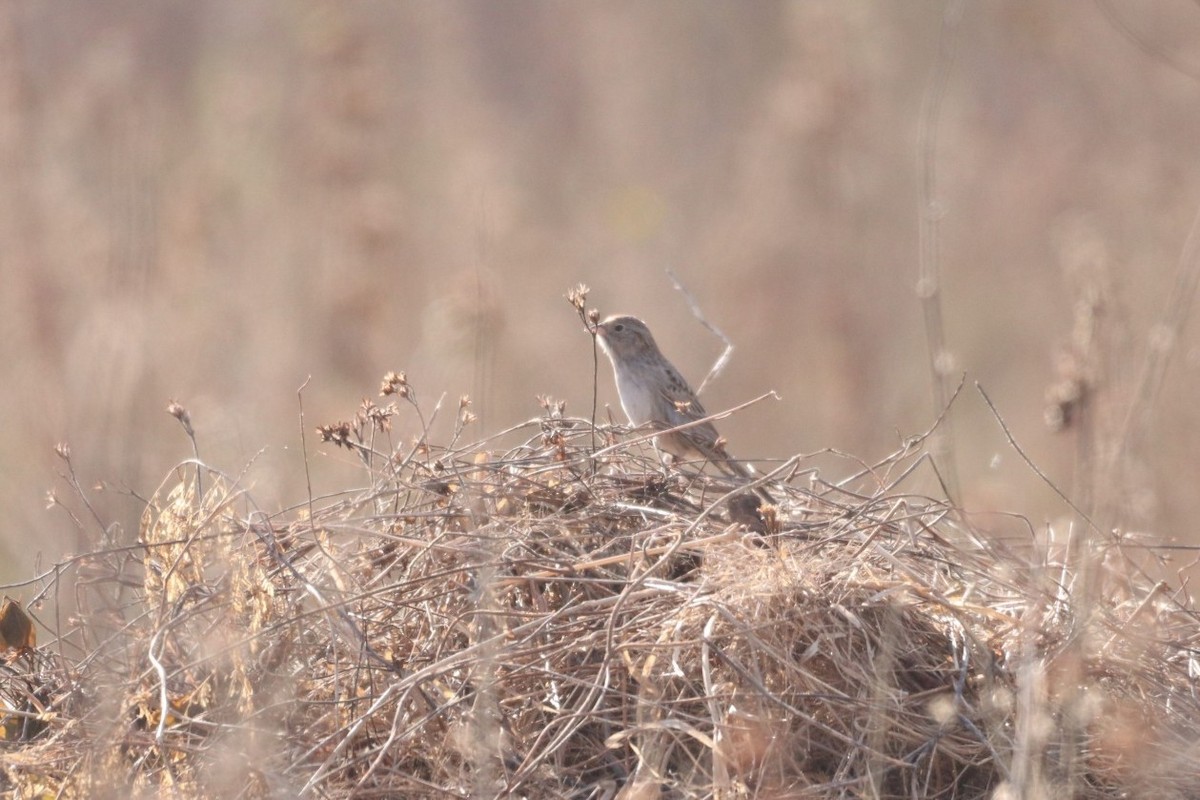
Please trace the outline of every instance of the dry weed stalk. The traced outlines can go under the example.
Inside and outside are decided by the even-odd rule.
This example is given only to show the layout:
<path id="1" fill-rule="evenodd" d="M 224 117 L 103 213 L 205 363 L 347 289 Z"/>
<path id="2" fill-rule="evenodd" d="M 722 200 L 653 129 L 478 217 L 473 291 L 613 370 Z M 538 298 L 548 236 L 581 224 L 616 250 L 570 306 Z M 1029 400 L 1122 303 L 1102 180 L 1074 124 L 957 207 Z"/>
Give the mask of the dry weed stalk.
<path id="1" fill-rule="evenodd" d="M 1200 628 L 1187 604 L 1130 568 L 1113 543 L 1083 646 L 1074 646 L 1073 571 L 1036 551 L 1012 552 L 961 527 L 964 516 L 944 502 L 905 493 L 901 486 L 926 457 L 912 446 L 839 486 L 812 478 L 803 490 L 781 479 L 770 487 L 782 499 L 778 530 L 766 548 L 727 518 L 721 500 L 737 487 L 705 475 L 665 474 L 643 451 L 592 447 L 615 438 L 546 399 L 544 416 L 508 432 L 525 439 L 503 453 L 486 441 L 455 448 L 374 449 L 393 416 L 364 409 L 355 424 L 321 429 L 361 456 L 368 484 L 273 515 L 261 514 L 236 480 L 193 464 L 175 471 L 148 503 L 138 545 L 87 553 L 41 576 L 42 594 L 75 595 L 79 610 L 21 671 L 7 666 L 7 704 L 42 722 L 40 733 L 10 734 L 0 761 L 8 792 L 72 797 L 640 797 L 901 798 L 1054 797 L 1064 783 L 1062 730 L 1085 731 L 1079 798 L 1197 797 L 1199 707 L 1192 686 Z M 799 475 L 800 458 L 781 477 Z"/>

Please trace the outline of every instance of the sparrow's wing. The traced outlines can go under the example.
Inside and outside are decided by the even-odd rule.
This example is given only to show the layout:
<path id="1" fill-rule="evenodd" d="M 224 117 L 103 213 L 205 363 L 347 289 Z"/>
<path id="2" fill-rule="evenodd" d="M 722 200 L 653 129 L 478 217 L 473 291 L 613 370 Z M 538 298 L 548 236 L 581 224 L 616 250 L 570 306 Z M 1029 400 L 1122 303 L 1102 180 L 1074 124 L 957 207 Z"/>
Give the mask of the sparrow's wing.
<path id="1" fill-rule="evenodd" d="M 752 480 L 756 477 L 751 468 L 729 457 L 714 425 L 710 422 L 704 422 L 663 437 L 661 444 L 670 452 L 686 456 L 696 455 L 712 463 L 727 474 Z M 660 397 L 665 409 L 664 418 L 674 427 L 697 421 L 708 416 L 704 407 L 678 372 L 668 365 Z M 767 502 L 775 502 L 765 490 L 758 491 Z"/>
<path id="2" fill-rule="evenodd" d="M 675 426 L 698 420 L 706 417 L 707 413 L 701 403 L 681 376 L 672 367 L 667 367 L 664 382 L 660 391 L 663 399 L 667 418 Z M 702 428 L 707 426 L 696 426 Z"/>
<path id="3" fill-rule="evenodd" d="M 672 369 L 668 369 L 661 393 L 661 400 L 663 404 L 663 417 L 671 428 L 703 420 L 708 415 L 702 404 L 679 374 Z M 721 461 L 728 458 L 719 441 L 719 434 L 711 421 L 704 421 L 674 433 L 666 443 L 667 448 L 677 451 L 682 455 L 695 455 L 707 460 Z"/>

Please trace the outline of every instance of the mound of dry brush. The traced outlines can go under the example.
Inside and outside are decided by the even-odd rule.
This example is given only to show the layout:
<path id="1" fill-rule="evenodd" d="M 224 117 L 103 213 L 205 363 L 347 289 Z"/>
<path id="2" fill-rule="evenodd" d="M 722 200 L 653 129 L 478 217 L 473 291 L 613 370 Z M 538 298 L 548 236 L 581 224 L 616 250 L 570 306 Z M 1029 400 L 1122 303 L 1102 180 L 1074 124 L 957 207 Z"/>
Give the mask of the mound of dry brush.
<path id="1" fill-rule="evenodd" d="M 387 428 L 395 409 L 366 403 L 354 422 L 322 427 L 322 437 L 361 456 L 364 481 L 275 514 L 263 513 L 238 480 L 192 460 L 174 470 L 146 505 L 138 542 L 75 556 L 18 589 L 42 629 L 42 646 L 11 657 L 3 673 L 2 789 L 14 797 L 142 797 L 915 798 L 1200 798 L 1200 709 L 1193 684 L 1200 667 L 1197 617 L 1179 594 L 1147 578 L 1118 541 L 1086 536 L 1082 570 L 1048 549 L 993 541 L 947 503 L 909 493 L 906 486 L 928 468 L 917 441 L 887 460 L 830 483 L 800 457 L 778 467 L 767 483 L 777 505 L 755 512 L 742 487 L 707 474 L 660 467 L 645 442 L 568 417 L 547 401 L 544 416 L 506 433 L 518 446 L 496 450 L 497 438 L 459 446 L 470 413 L 464 403 L 450 446 L 421 441 L 392 449 Z"/>

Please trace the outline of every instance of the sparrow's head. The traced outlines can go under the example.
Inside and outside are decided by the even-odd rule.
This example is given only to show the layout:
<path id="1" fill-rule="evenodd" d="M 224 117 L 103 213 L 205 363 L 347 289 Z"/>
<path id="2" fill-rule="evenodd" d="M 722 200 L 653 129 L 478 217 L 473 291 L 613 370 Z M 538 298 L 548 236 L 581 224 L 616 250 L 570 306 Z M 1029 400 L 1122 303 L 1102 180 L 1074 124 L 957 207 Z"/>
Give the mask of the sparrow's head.
<path id="1" fill-rule="evenodd" d="M 612 360 L 626 359 L 643 355 L 652 355 L 659 352 L 654 339 L 645 323 L 634 317 L 626 316 L 611 316 L 597 326 L 597 333 L 606 352 Z"/>

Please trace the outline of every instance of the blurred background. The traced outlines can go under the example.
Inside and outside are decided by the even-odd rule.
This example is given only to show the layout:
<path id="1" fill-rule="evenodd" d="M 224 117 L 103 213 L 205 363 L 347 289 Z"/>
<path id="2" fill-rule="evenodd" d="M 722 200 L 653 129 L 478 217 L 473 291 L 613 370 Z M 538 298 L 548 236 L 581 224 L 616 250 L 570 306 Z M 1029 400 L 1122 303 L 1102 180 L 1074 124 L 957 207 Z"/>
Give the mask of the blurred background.
<path id="1" fill-rule="evenodd" d="M 0 581 L 100 541 L 101 526 L 66 485 L 55 443 L 70 442 L 74 470 L 113 542 L 134 540 L 142 502 L 192 450 L 178 423 L 163 411 L 172 398 L 190 409 L 202 459 L 244 479 L 265 511 L 294 505 L 306 496 L 300 429 L 306 429 L 316 495 L 357 485 L 356 459 L 316 442 L 313 427 L 349 418 L 387 370 L 406 370 L 427 415 L 444 392 L 449 421 L 463 393 L 473 397 L 476 439 L 541 413 L 536 395 L 567 399 L 569 414 L 590 413 L 594 350 L 564 295 L 579 281 L 592 286 L 589 305 L 645 317 L 668 355 L 697 385 L 724 347 L 698 323 L 665 272 L 670 268 L 737 349 L 703 396 L 710 410 L 725 409 L 772 389 L 780 394 L 722 423 L 735 455 L 763 460 L 833 448 L 873 462 L 937 417 L 918 279 L 922 176 L 933 170 L 947 374 L 969 376 L 952 416 L 959 483 L 969 509 L 1023 514 L 1038 528 L 1070 511 L 1019 458 L 970 382 L 979 380 L 1028 456 L 1065 492 L 1103 494 L 1123 528 L 1196 544 L 1199 354 L 1193 329 L 1185 328 L 1130 440 L 1119 432 L 1169 300 L 1200 194 L 1200 5 L 1182 1 L 972 0 L 943 35 L 944 3 L 615 1 L 562 3 L 121 0 L 10 2 L 0 7 L 0 416 Z M 1073 374 L 1094 383 L 1093 428 L 1055 433 L 1046 425 L 1047 391 Z M 1120 475 L 1079 486 L 1078 455 L 1122 443 Z M 599 397 L 619 414 L 607 363 L 600 363 Z M 411 409 L 401 410 L 395 432 L 406 440 L 421 429 Z M 76 515 L 46 508 L 49 489 Z"/>

